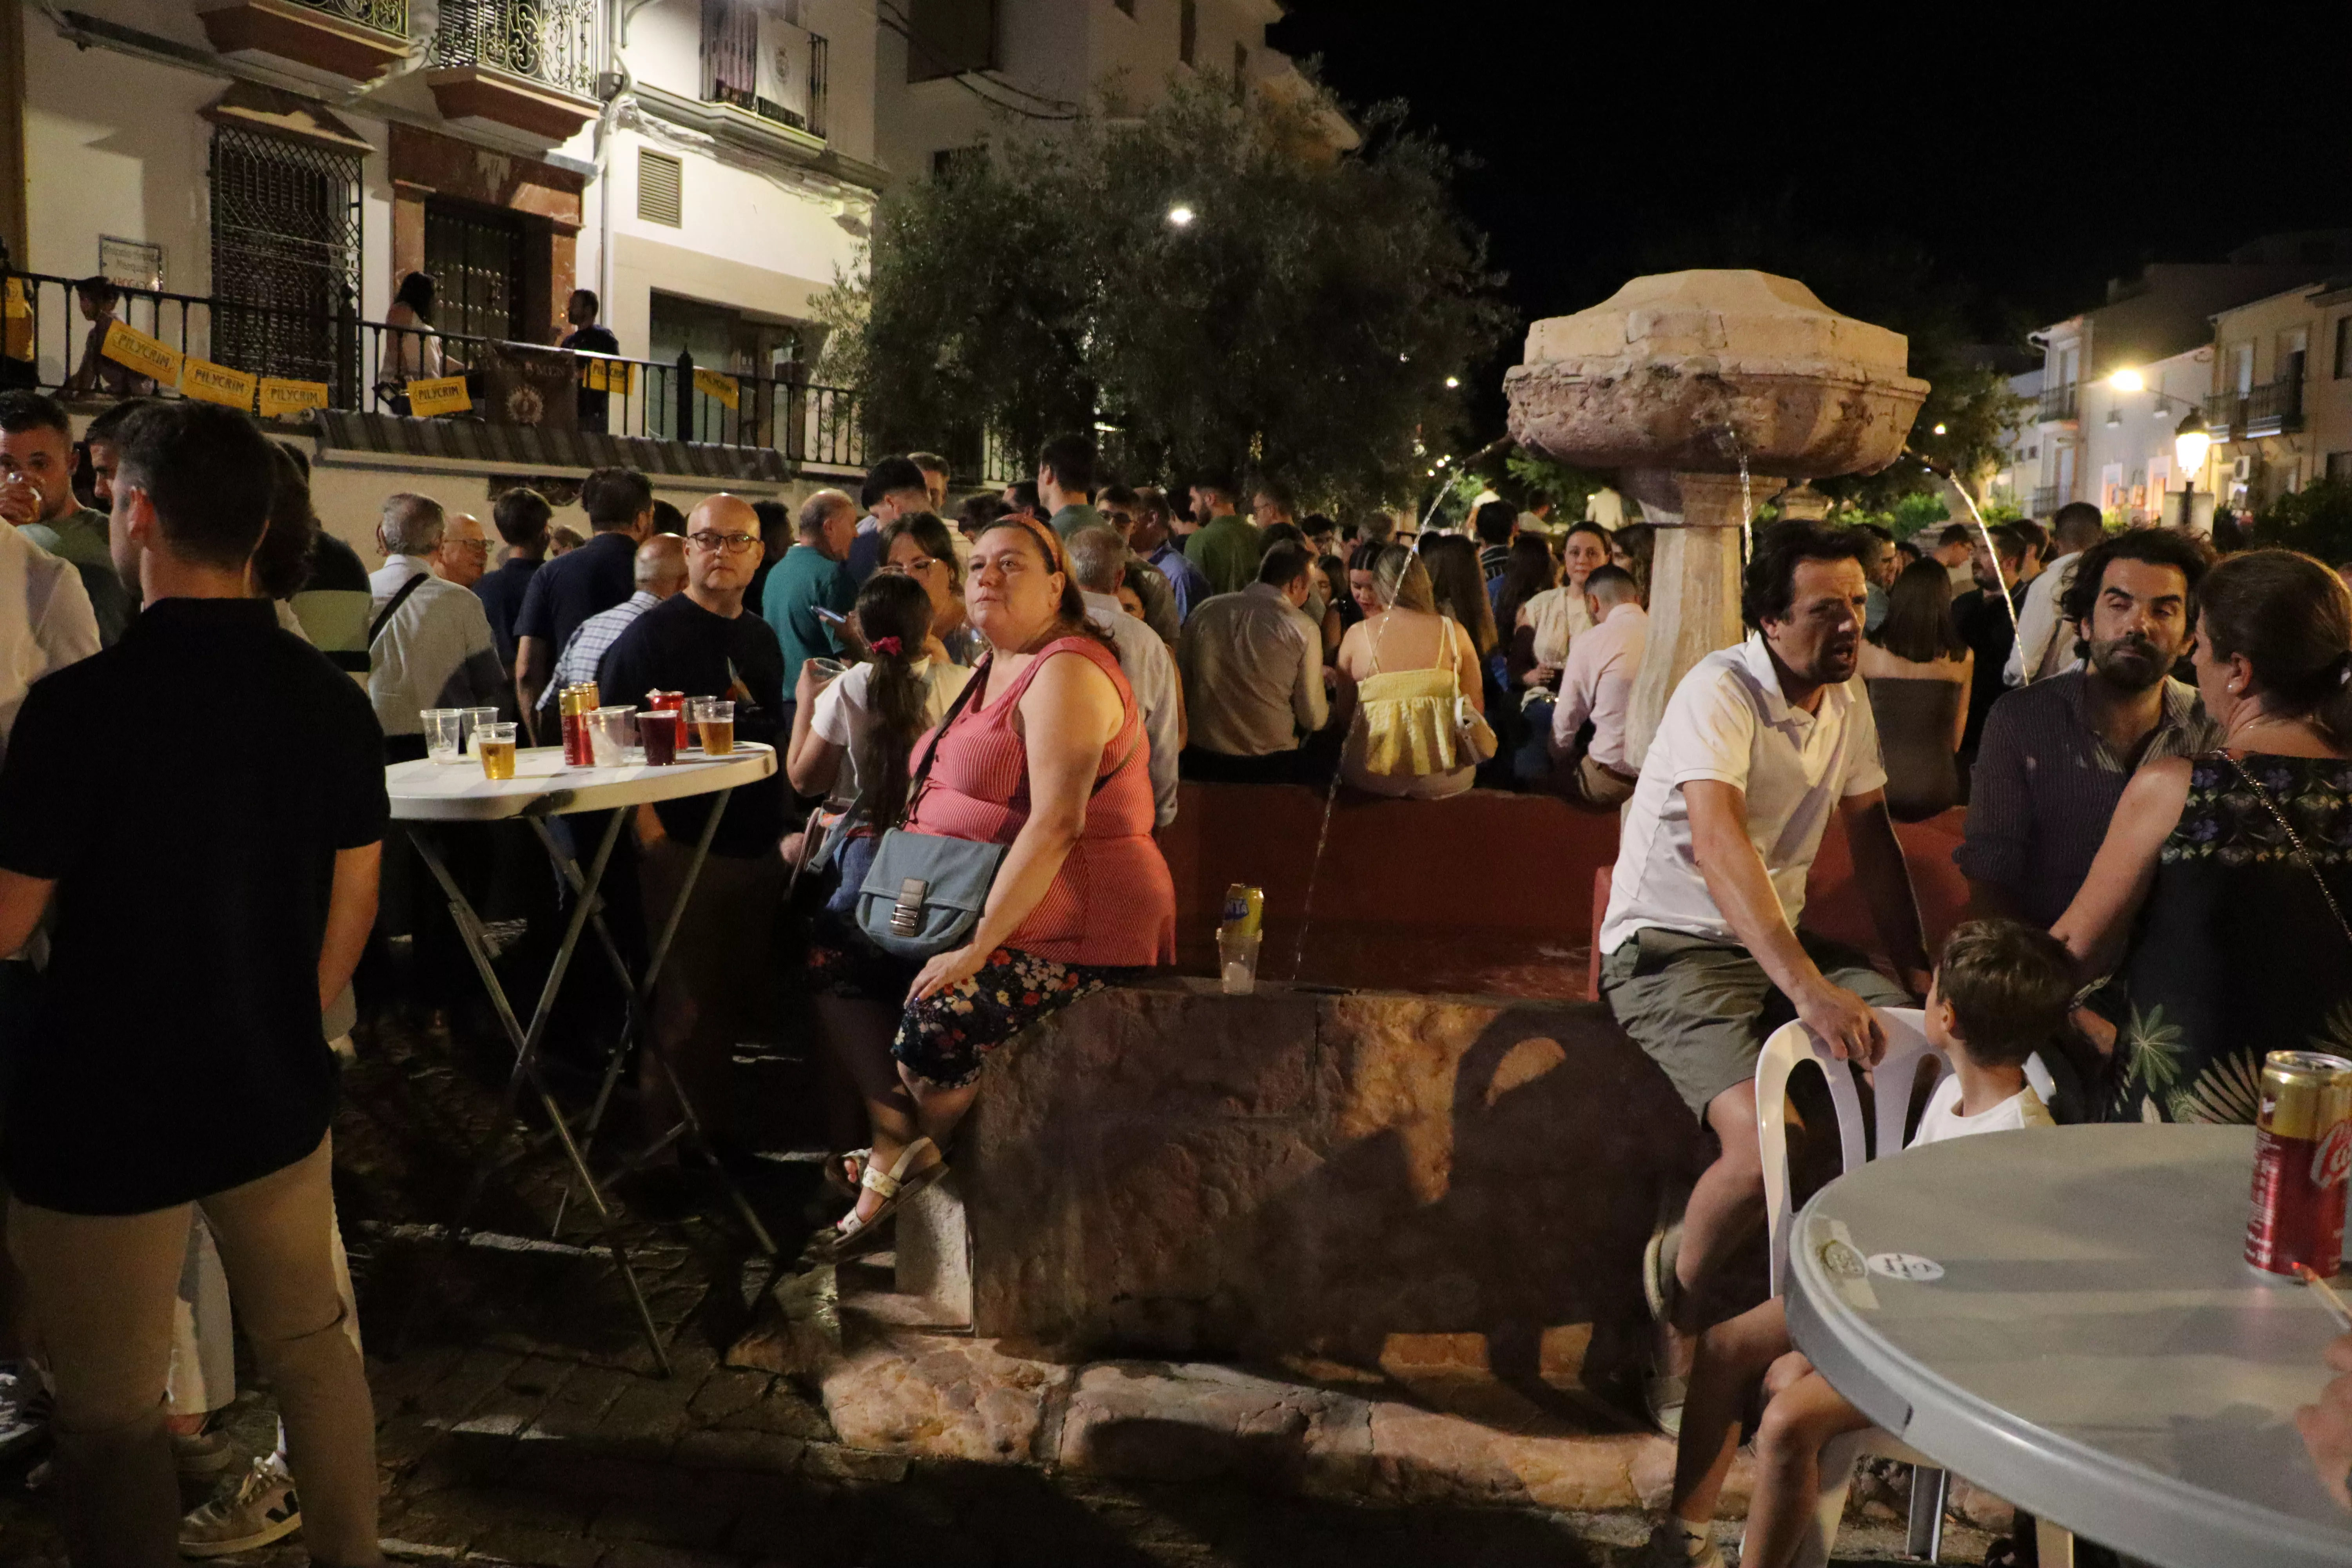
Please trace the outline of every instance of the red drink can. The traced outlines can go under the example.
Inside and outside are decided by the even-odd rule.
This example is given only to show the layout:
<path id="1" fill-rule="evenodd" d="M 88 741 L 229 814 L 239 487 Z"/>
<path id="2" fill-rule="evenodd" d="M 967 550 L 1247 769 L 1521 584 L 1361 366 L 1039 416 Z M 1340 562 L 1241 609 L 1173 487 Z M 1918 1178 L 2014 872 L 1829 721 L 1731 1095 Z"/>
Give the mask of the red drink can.
<path id="1" fill-rule="evenodd" d="M 2245 1258 L 2254 1268 L 2291 1275 L 2299 1264 L 2322 1276 L 2335 1276 L 2340 1266 L 2347 1204 L 2347 1178 L 2352 1160 L 2352 1060 L 2312 1051 L 2269 1052 L 2263 1065 Z"/>
<path id="2" fill-rule="evenodd" d="M 593 766 L 589 714 L 600 704 L 597 688 L 593 683 L 581 683 L 564 689 L 558 697 L 563 756 L 567 766 Z"/>

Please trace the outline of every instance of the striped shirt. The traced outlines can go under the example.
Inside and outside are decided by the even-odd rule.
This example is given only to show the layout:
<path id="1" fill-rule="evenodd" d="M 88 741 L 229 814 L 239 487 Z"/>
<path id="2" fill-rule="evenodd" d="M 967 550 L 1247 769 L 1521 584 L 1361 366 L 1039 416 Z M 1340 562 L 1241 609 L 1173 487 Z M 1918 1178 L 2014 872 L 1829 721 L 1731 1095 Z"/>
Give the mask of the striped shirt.
<path id="1" fill-rule="evenodd" d="M 541 711 L 554 704 L 562 687 L 595 680 L 604 655 L 638 617 L 660 602 L 651 592 L 640 589 L 622 604 L 590 616 L 580 625 L 560 655 L 552 676 L 538 704 Z"/>

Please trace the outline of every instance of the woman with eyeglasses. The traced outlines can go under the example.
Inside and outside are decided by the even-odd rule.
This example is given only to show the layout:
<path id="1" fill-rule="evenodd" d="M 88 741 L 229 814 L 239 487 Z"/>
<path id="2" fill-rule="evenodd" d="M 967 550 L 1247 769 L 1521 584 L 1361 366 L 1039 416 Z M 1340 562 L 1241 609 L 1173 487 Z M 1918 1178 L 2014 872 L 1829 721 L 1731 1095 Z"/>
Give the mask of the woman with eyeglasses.
<path id="1" fill-rule="evenodd" d="M 939 645 L 935 655 L 959 666 L 971 667 L 986 649 L 986 642 L 968 621 L 962 595 L 962 574 L 947 525 L 935 514 L 924 512 L 887 524 L 883 530 L 884 556 L 879 571 L 907 574 L 922 584 L 932 604 L 931 636 Z"/>

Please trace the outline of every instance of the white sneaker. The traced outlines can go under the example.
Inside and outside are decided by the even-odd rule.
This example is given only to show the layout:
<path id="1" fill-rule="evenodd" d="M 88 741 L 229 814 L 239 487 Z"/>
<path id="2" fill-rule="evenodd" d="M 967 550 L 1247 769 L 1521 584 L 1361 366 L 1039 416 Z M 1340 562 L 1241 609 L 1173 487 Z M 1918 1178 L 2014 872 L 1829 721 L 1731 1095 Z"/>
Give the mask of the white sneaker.
<path id="1" fill-rule="evenodd" d="M 1670 1515 L 1658 1522 L 1637 1561 L 1638 1568 L 1726 1568 L 1725 1561 L 1709 1531 Z"/>
<path id="2" fill-rule="evenodd" d="M 278 1541 L 300 1528 L 299 1506 L 291 1479 L 275 1454 L 255 1460 L 240 1482 L 187 1515 L 180 1527 L 179 1546 L 182 1556 L 201 1559 L 247 1552 Z"/>

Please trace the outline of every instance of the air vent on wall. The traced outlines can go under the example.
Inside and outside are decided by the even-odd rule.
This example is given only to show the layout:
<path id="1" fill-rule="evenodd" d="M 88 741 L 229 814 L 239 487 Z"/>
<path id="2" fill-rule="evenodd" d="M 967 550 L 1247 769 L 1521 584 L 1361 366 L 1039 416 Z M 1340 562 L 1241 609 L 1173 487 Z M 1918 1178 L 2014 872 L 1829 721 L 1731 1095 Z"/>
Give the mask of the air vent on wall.
<path id="1" fill-rule="evenodd" d="M 636 211 L 639 220 L 675 227 L 682 226 L 682 161 L 677 157 L 640 148 L 637 174 Z"/>

